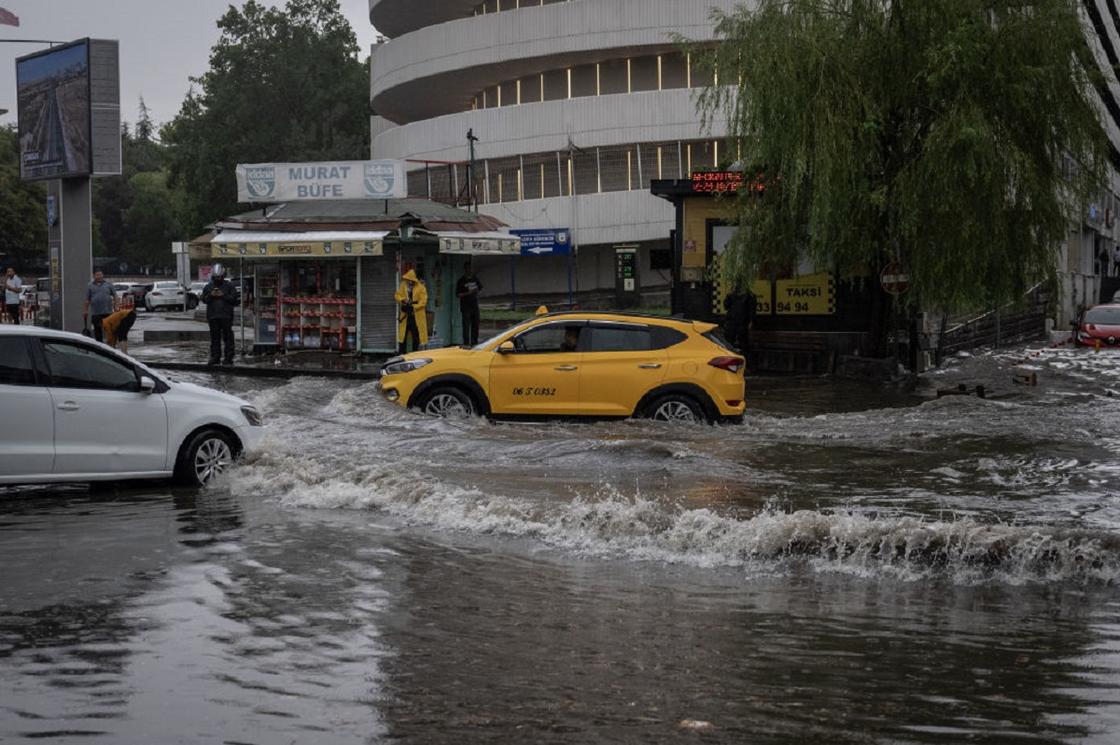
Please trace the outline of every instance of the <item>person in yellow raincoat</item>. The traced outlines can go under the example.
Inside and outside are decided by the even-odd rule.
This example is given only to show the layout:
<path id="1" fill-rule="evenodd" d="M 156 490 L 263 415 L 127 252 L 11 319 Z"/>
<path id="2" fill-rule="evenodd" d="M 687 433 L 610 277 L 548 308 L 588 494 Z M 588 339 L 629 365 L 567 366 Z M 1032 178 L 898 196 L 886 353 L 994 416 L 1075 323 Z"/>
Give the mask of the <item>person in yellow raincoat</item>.
<path id="1" fill-rule="evenodd" d="M 102 326 L 105 343 L 114 348 L 119 348 L 123 353 L 128 354 L 128 334 L 136 319 L 136 312 L 135 307 L 129 306 L 113 313 L 105 318 L 102 322 Z"/>
<path id="2" fill-rule="evenodd" d="M 414 270 L 410 269 L 403 275 L 401 283 L 395 295 L 398 306 L 398 332 L 399 354 L 405 353 L 408 340 L 412 339 L 412 351 L 416 351 L 428 341 L 426 309 L 428 294 L 425 286 L 417 277 Z"/>

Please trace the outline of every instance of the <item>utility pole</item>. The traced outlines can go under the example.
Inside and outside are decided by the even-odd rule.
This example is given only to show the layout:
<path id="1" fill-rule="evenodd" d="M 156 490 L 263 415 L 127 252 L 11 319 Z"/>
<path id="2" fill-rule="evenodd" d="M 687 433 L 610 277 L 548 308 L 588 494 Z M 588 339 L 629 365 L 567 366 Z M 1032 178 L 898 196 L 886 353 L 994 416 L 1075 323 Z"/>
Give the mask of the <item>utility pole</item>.
<path id="1" fill-rule="evenodd" d="M 476 213 L 478 212 L 478 204 L 475 189 L 475 170 L 476 166 L 475 153 L 475 143 L 480 139 L 473 135 L 473 128 L 468 130 L 466 137 L 468 141 L 469 153 L 468 186 L 468 198 L 471 205 Z"/>
<path id="2" fill-rule="evenodd" d="M 573 307 L 572 286 L 573 265 L 574 263 L 575 287 L 575 292 L 578 293 L 579 289 L 578 260 L 579 243 L 578 234 L 579 225 L 578 216 L 578 204 L 576 196 L 577 188 L 576 169 L 574 159 L 574 153 L 586 154 L 584 150 L 576 146 L 569 134 L 568 141 L 569 166 L 571 174 L 570 190 L 572 222 L 571 229 L 571 236 L 572 246 L 569 255 L 569 308 Z"/>

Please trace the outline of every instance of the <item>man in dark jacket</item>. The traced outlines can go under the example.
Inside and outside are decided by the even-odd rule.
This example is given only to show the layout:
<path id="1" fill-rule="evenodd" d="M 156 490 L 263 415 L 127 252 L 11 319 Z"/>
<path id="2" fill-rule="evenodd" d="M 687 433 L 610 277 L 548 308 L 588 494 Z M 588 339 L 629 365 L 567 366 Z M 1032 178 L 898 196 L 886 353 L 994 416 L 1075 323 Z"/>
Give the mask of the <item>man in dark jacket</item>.
<path id="1" fill-rule="evenodd" d="M 479 309 L 479 294 L 482 289 L 482 283 L 474 273 L 470 257 L 464 263 L 464 275 L 457 280 L 456 293 L 459 298 L 462 322 L 463 345 L 474 347 L 478 343 L 480 310 Z"/>
<path id="2" fill-rule="evenodd" d="M 724 304 L 726 315 L 724 323 L 724 333 L 727 341 L 736 347 L 745 359 L 749 346 L 749 337 L 754 318 L 756 307 L 756 297 L 749 291 L 733 291 L 725 299 Z"/>
<path id="3" fill-rule="evenodd" d="M 212 366 L 219 364 L 232 365 L 234 356 L 234 341 L 233 328 L 234 308 L 240 304 L 237 288 L 225 278 L 225 268 L 220 264 L 215 264 L 212 270 L 211 278 L 201 293 L 201 302 L 206 303 L 206 313 L 210 331 L 210 351 L 208 364 Z M 223 357 L 222 350 L 223 343 L 225 348 Z"/>

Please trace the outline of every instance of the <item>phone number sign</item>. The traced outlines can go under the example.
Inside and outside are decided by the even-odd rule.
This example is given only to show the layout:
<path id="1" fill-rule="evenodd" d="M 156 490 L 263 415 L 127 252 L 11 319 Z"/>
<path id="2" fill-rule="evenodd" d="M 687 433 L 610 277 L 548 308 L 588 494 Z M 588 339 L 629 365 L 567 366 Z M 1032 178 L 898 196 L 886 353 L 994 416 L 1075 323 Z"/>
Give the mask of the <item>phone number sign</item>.
<path id="1" fill-rule="evenodd" d="M 762 303 L 758 304 L 760 313 L 772 312 L 777 315 L 830 315 L 835 313 L 835 294 L 834 281 L 831 273 L 822 272 L 795 278 L 775 280 L 774 306 L 764 308 Z"/>

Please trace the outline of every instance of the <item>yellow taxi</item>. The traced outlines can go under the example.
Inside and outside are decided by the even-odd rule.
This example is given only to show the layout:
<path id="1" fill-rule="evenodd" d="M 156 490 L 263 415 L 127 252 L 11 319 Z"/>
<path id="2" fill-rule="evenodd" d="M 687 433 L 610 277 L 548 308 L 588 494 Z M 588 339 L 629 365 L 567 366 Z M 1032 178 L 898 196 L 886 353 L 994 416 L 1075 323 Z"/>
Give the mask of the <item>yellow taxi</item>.
<path id="1" fill-rule="evenodd" d="M 548 417 L 644 417 L 665 421 L 697 421 L 740 420 L 745 410 L 745 360 L 722 341 L 715 324 L 649 315 L 589 311 L 544 313 L 513 327 L 472 348 L 461 347 L 419 351 L 392 358 L 384 364 L 378 386 L 385 398 L 402 406 L 435 416 Z"/>

